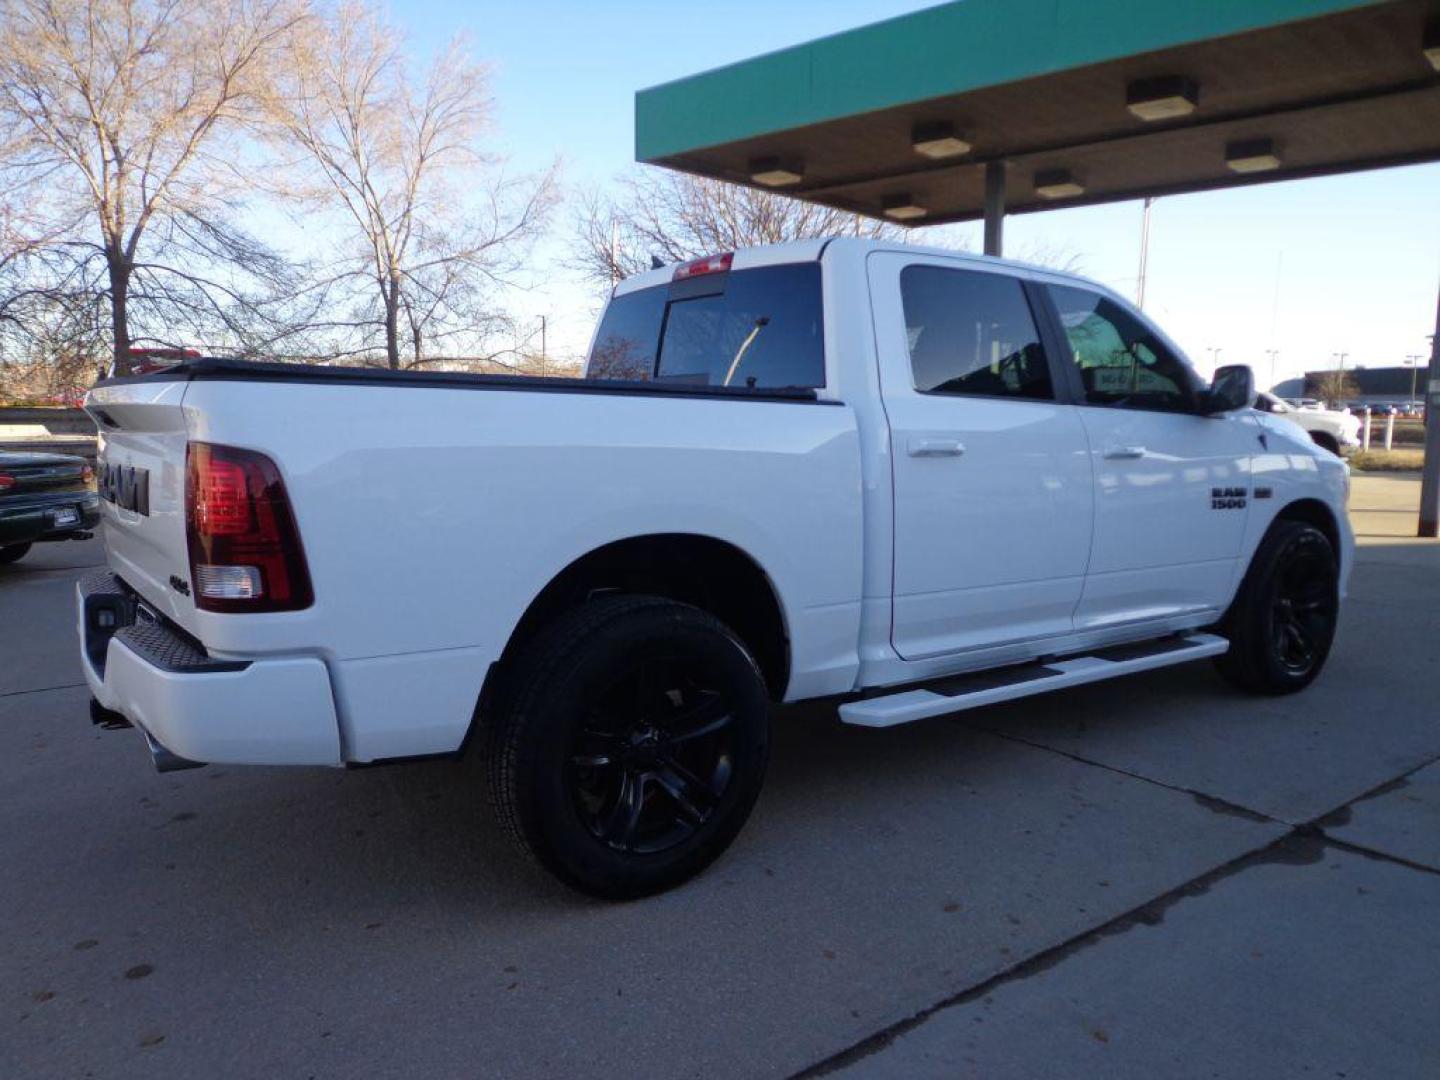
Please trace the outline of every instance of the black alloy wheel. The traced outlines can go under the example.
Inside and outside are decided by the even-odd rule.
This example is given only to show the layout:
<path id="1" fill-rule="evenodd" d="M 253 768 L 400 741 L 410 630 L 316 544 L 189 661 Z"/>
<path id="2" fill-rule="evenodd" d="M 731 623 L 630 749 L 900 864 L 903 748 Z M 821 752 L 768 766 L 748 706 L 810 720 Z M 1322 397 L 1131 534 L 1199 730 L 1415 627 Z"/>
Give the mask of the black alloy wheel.
<path id="1" fill-rule="evenodd" d="M 1230 640 L 1230 648 L 1215 664 L 1227 679 L 1244 690 L 1264 694 L 1285 694 L 1301 690 L 1317 677 L 1329 656 L 1337 628 L 1339 608 L 1339 569 L 1335 549 L 1325 534 L 1313 525 L 1300 521 L 1283 519 L 1274 523 L 1260 545 L 1237 595 L 1218 631 Z"/>
<path id="2" fill-rule="evenodd" d="M 761 674 L 741 639 L 711 615 L 692 606 L 652 595 L 609 595 L 588 601 L 560 616 L 516 656 L 493 716 L 485 718 L 491 798 L 502 826 L 526 852 L 563 881 L 587 893 L 612 899 L 638 897 L 670 888 L 699 872 L 727 848 L 746 820 L 762 785 L 768 755 L 769 699 Z"/>
<path id="3" fill-rule="evenodd" d="M 576 811 L 592 835 L 616 851 L 644 854 L 660 853 L 686 841 L 713 816 L 733 776 L 736 730 L 734 711 L 724 691 L 706 684 L 707 672 L 678 655 L 642 657 L 617 675 L 612 686 L 597 696 L 595 708 L 572 742 L 566 780 Z"/>
<path id="4" fill-rule="evenodd" d="M 1295 546 L 1281 566 L 1276 580 L 1271 618 L 1272 647 L 1278 662 L 1288 674 L 1306 676 L 1327 651 L 1334 634 L 1338 611 L 1333 554 L 1312 543 Z"/>

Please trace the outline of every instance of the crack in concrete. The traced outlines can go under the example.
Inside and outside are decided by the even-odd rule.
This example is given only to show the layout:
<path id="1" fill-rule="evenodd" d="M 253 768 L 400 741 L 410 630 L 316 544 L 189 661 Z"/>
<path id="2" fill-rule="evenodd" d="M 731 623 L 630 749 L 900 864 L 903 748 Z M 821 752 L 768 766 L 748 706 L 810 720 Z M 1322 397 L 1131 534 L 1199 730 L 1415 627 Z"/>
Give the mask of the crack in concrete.
<path id="1" fill-rule="evenodd" d="M 1060 756 L 1079 763 L 1102 769 L 1174 792 L 1190 795 L 1198 805 L 1211 812 L 1262 823 L 1271 823 L 1295 827 L 1296 823 L 1289 822 L 1203 792 L 1173 784 L 1069 751 L 1027 739 L 1006 731 L 981 726 L 972 722 L 965 725 L 972 729 L 1015 743 Z"/>
<path id="2" fill-rule="evenodd" d="M 792 1080 L 806 1080 L 827 1075 L 880 1052 L 902 1036 L 945 1009 L 985 997 L 1002 986 L 1043 973 L 1109 937 L 1120 935 L 1138 926 L 1159 926 L 1170 908 L 1188 898 L 1204 894 L 1221 881 L 1261 864 L 1311 865 L 1323 860 L 1328 839 L 1295 828 L 1266 845 L 1242 854 L 1122 914 L 1022 960 L 987 979 L 923 1009 L 902 1020 L 793 1075 Z"/>
<path id="3" fill-rule="evenodd" d="M 21 690 L 0 692 L 0 698 L 5 698 L 17 696 L 84 687 L 85 682 L 78 682 L 69 684 Z"/>
<path id="4" fill-rule="evenodd" d="M 967 723 L 968 728 L 1182 794 L 1190 794 L 1197 804 L 1212 812 L 1259 822 L 1286 825 L 1288 832 L 1262 847 L 1248 851 L 1124 913 L 1024 959 L 978 983 L 929 1006 L 792 1075 L 792 1080 L 805 1080 L 825 1076 L 886 1049 L 895 1040 L 943 1010 L 984 997 L 1005 984 L 1040 974 L 1101 941 L 1141 925 L 1160 926 L 1167 911 L 1186 898 L 1206 894 L 1215 884 L 1256 866 L 1269 864 L 1310 865 L 1323 860 L 1325 847 L 1333 847 L 1372 860 L 1391 863 L 1416 871 L 1440 876 L 1440 870 L 1328 835 L 1321 824 L 1354 804 L 1405 787 L 1409 776 L 1440 760 L 1437 756 L 1307 822 L 1291 824 L 1234 803 L 980 725 Z"/>

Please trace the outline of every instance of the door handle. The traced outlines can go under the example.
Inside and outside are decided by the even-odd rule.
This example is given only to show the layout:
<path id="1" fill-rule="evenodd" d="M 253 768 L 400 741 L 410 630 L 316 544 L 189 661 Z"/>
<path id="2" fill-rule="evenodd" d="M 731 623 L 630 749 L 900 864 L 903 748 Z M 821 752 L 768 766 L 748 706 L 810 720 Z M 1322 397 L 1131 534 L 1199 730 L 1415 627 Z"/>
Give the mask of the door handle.
<path id="1" fill-rule="evenodd" d="M 1104 450 L 1103 457 L 1107 460 L 1130 460 L 1143 458 L 1146 454 L 1146 448 L 1142 446 L 1132 445 L 1126 446 L 1111 447 Z"/>
<path id="2" fill-rule="evenodd" d="M 913 457 L 953 457 L 962 455 L 965 449 L 962 443 L 953 439 L 925 438 L 910 438 L 907 443 L 907 453 Z"/>

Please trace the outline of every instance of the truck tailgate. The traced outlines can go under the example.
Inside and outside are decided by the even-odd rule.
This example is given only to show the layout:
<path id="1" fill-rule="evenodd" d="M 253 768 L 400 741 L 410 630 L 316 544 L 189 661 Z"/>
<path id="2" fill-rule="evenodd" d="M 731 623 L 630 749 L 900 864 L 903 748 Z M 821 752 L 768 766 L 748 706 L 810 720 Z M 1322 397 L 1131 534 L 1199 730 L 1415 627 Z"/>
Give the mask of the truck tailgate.
<path id="1" fill-rule="evenodd" d="M 111 568 L 150 605 L 192 634 L 196 634 L 196 610 L 188 590 L 189 566 L 184 505 L 188 433 L 182 403 L 188 384 L 183 380 L 170 381 L 149 380 L 105 385 L 91 391 L 84 406 L 95 419 L 100 432 L 97 483 L 101 494 L 102 528 Z"/>

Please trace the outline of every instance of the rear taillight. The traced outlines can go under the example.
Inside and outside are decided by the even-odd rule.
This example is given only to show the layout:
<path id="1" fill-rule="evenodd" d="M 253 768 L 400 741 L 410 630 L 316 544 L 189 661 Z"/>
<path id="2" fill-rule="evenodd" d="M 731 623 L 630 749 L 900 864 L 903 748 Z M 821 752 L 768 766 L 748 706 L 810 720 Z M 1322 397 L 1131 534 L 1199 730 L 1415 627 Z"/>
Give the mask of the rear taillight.
<path id="1" fill-rule="evenodd" d="M 17 481 L 14 477 L 6 474 L 0 474 L 0 491 L 6 490 L 16 485 Z"/>
<path id="2" fill-rule="evenodd" d="M 272 460 L 259 452 L 192 441 L 187 448 L 186 510 L 187 534 L 194 597 L 198 609 L 221 612 L 293 611 L 307 607 L 314 601 L 307 566 L 283 482 Z"/>

